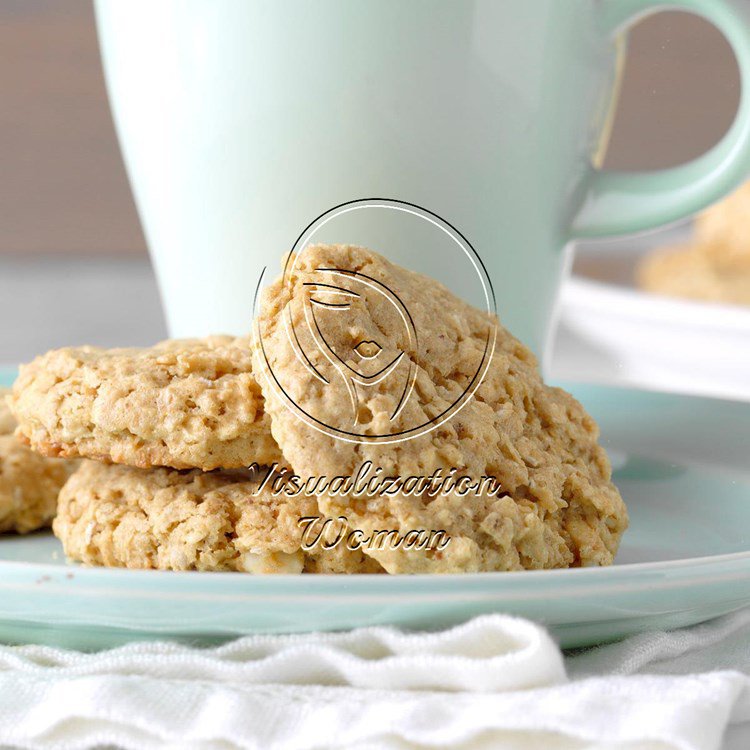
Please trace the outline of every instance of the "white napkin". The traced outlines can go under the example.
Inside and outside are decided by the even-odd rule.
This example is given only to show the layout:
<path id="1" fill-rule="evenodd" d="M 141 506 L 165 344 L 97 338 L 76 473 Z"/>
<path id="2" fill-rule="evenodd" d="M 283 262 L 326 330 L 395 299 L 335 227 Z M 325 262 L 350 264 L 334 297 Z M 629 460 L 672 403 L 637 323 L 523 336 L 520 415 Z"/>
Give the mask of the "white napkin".
<path id="1" fill-rule="evenodd" d="M 0 647 L 0 746 L 63 750 L 107 746 L 148 750 L 152 748 L 243 748 L 305 750 L 340 748 L 404 750 L 411 748 L 512 748 L 542 750 L 603 750 L 610 747 L 631 750 L 718 750 L 727 723 L 750 720 L 750 680 L 736 668 L 686 676 L 633 674 L 650 665 L 663 672 L 665 660 L 678 655 L 688 665 L 705 645 L 716 665 L 724 668 L 721 645 L 750 634 L 750 615 L 744 613 L 677 635 L 642 636 L 616 645 L 578 654 L 568 661 L 576 680 L 567 679 L 561 653 L 541 626 L 509 616 L 486 616 L 442 633 L 407 634 L 388 628 L 362 629 L 351 633 L 245 637 L 218 648 L 200 650 L 167 643 L 140 643 L 98 654 L 83 654 L 42 647 Z M 604 671 L 615 671 L 615 676 L 591 677 Z"/>

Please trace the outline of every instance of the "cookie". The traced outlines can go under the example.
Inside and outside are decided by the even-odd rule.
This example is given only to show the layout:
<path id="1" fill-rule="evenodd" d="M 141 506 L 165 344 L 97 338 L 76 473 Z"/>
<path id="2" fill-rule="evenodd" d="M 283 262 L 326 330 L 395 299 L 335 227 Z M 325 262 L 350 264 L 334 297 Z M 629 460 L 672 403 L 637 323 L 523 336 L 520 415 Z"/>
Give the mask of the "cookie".
<path id="1" fill-rule="evenodd" d="M 85 461 L 60 493 L 59 508 L 53 527 L 69 558 L 87 565 L 168 570 L 236 571 L 260 574 L 271 573 L 368 573 L 383 572 L 379 565 L 359 551 L 349 549 L 345 544 L 311 545 L 309 550 L 303 549 L 305 527 L 299 520 L 319 516 L 315 499 L 310 497 L 291 498 L 275 495 L 270 488 L 262 486 L 262 476 L 245 471 L 221 471 L 206 473 L 196 470 L 184 472 L 163 468 L 149 470 Z"/>
<path id="2" fill-rule="evenodd" d="M 719 274 L 730 274 L 740 272 L 750 276 L 750 182 L 746 182 L 734 192 L 697 216 L 695 222 L 696 243 L 700 253 L 704 254 Z M 745 279 L 745 288 L 750 287 L 750 280 Z"/>
<path id="3" fill-rule="evenodd" d="M 381 477 L 425 478 L 439 483 L 452 473 L 477 483 L 486 476 L 500 485 L 466 495 L 446 489 L 444 497 L 425 490 L 391 492 L 381 485 L 375 492 L 333 494 L 319 497 L 321 511 L 329 517 L 345 516 L 350 526 L 370 535 L 387 530 L 403 537 L 414 531 L 443 531 L 452 541 L 443 549 L 365 548 L 389 573 L 452 572 L 528 569 L 611 564 L 628 521 L 625 506 L 611 479 L 610 463 L 598 440 L 598 426 L 570 394 L 543 384 L 534 355 L 491 316 L 465 303 L 436 281 L 396 266 L 376 253 L 360 247 L 314 245 L 287 261 L 284 273 L 263 294 L 256 323 L 254 365 L 271 417 L 273 434 L 293 470 L 302 477 L 357 476 L 367 465 Z"/>
<path id="4" fill-rule="evenodd" d="M 0 435 L 8 435 L 13 433 L 17 425 L 6 399 L 10 396 L 11 392 L 9 388 L 0 387 Z"/>
<path id="5" fill-rule="evenodd" d="M 28 533 L 48 526 L 55 514 L 58 494 L 63 485 L 76 466 L 76 462 L 44 458 L 17 441 L 12 433 L 15 428 L 15 422 L 5 402 L 5 397 L 10 391 L 0 387 L 0 532 Z"/>
<path id="6" fill-rule="evenodd" d="M 661 248 L 649 254 L 642 259 L 637 267 L 636 278 L 638 286 L 648 292 L 675 297 L 728 304 L 750 304 L 750 268 L 745 272 L 738 270 L 722 270 L 702 246 L 682 246 Z"/>
<path id="7" fill-rule="evenodd" d="M 165 466 L 181 469 L 240 468 L 255 462 L 268 463 L 281 460 L 279 449 L 273 440 L 260 389 L 252 373 L 249 341 L 223 336 L 200 339 L 166 341 L 151 348 L 103 349 L 92 347 L 66 348 L 49 352 L 22 367 L 13 389 L 11 406 L 19 423 L 18 437 L 46 456 L 83 457 L 140 467 Z"/>

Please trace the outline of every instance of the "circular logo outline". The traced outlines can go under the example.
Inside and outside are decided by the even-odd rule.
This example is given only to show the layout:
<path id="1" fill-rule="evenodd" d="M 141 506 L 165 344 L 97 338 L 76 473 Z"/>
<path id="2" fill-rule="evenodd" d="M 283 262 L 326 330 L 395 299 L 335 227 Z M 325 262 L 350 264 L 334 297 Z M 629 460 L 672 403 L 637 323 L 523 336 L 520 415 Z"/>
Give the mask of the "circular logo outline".
<path id="1" fill-rule="evenodd" d="M 452 224 L 430 210 L 411 202 L 388 198 L 367 198 L 348 201 L 337 205 L 322 213 L 307 225 L 297 238 L 284 263 L 282 278 L 286 277 L 295 264 L 314 233 L 338 215 L 365 208 L 374 207 L 403 211 L 427 220 L 454 240 L 471 262 L 482 284 L 487 311 L 493 317 L 480 364 L 469 383 L 460 396 L 438 415 L 415 427 L 382 435 L 369 435 L 352 432 L 326 424 L 298 405 L 288 394 L 274 372 L 264 346 L 257 315 L 257 309 L 261 286 L 266 269 L 262 271 L 256 288 L 253 306 L 255 340 L 265 362 L 264 375 L 286 407 L 299 419 L 317 431 L 345 442 L 357 444 L 392 444 L 412 439 L 436 429 L 457 414 L 471 399 L 485 377 L 494 353 L 496 342 L 497 325 L 495 292 L 487 270 L 481 258 L 464 234 Z M 348 271 L 343 269 L 316 269 L 320 271 L 333 271 L 353 278 L 362 277 L 383 287 L 396 298 L 411 320 L 410 314 L 398 296 L 379 281 L 359 272 Z M 395 418 L 405 403 L 405 398 L 391 417 Z M 316 372 L 303 350 L 299 347 L 310 368 Z M 323 375 L 316 373 L 323 382 L 329 382 Z"/>

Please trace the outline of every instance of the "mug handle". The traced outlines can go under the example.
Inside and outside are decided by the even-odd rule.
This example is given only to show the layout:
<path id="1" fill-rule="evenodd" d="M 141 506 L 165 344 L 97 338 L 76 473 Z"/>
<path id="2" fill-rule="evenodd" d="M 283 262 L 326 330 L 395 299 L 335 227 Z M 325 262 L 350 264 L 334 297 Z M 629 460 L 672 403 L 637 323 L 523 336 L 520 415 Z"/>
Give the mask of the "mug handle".
<path id="1" fill-rule="evenodd" d="M 582 204 L 571 225 L 571 239 L 603 237 L 632 233 L 664 225 L 699 211 L 727 194 L 750 174 L 750 1 L 741 0 L 606 0 L 602 9 L 605 33 L 614 35 L 643 16 L 662 10 L 684 10 L 704 17 L 722 32 L 730 44 L 736 57 L 741 77 L 741 97 L 735 120 L 723 138 L 710 150 L 700 157 L 677 167 L 650 172 L 610 172 L 591 169 Z"/>

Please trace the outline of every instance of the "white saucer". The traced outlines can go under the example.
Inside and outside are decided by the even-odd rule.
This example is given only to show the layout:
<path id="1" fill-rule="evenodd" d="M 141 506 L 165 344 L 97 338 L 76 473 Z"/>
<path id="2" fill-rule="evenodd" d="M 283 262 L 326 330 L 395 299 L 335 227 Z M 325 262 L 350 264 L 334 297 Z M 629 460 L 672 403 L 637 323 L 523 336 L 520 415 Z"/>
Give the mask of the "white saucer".
<path id="1" fill-rule="evenodd" d="M 675 244 L 685 240 L 685 227 L 648 237 L 604 243 L 590 243 L 578 249 L 573 277 L 564 284 L 561 297 L 560 322 L 550 360 L 550 374 L 552 378 L 745 401 L 750 401 L 750 308 L 669 298 L 639 291 L 634 285 L 634 269 L 639 257 L 653 246 Z"/>

